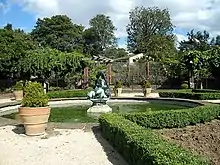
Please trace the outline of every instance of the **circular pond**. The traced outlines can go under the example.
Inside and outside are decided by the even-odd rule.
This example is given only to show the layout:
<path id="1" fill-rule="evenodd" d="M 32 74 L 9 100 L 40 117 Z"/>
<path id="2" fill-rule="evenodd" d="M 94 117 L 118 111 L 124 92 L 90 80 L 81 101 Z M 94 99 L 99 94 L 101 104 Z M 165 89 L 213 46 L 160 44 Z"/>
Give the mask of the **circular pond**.
<path id="1" fill-rule="evenodd" d="M 59 104 L 52 104 L 51 114 L 49 120 L 49 122 L 60 122 L 81 123 L 96 123 L 97 121 L 97 117 L 87 113 L 88 108 L 91 106 L 91 102 L 85 101 L 87 102 L 78 102 L 78 104 L 68 104 L 64 102 L 60 102 Z M 125 102 L 121 101 L 112 101 L 107 104 L 112 108 L 114 114 L 115 113 L 129 113 L 138 112 L 155 111 L 162 110 L 181 109 L 188 108 L 187 106 L 175 104 L 171 104 L 158 101 L 156 102 L 136 101 L 131 101 L 129 100 Z M 2 116 L 4 117 L 12 119 L 17 119 L 18 114 L 17 115 L 17 112 Z"/>

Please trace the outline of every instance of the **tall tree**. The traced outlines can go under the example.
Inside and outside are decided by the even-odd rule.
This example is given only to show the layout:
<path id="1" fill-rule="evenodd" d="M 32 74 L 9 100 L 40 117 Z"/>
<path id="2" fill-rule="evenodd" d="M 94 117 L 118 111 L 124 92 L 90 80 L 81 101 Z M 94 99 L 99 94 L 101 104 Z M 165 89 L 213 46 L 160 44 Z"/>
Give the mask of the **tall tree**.
<path id="1" fill-rule="evenodd" d="M 127 26 L 127 30 L 128 36 L 127 40 L 128 44 L 128 50 L 134 53 L 144 53 L 144 54 L 149 56 L 153 56 L 156 54 L 166 54 L 164 53 L 170 54 L 168 53 L 172 48 L 174 51 L 174 41 L 175 39 L 173 35 L 172 36 L 173 26 L 170 17 L 169 11 L 166 9 L 161 9 L 157 7 L 151 7 L 147 8 L 141 7 L 137 7 L 130 11 L 130 17 L 129 15 L 130 22 Z M 159 59 L 162 57 L 153 57 Z"/>
<path id="2" fill-rule="evenodd" d="M 12 30 L 12 25 L 8 24 L 7 26 L 0 30 L 0 77 L 5 77 L 12 76 L 15 78 L 24 78 L 25 74 L 23 71 L 23 69 L 19 64 L 19 62 L 21 58 L 25 58 L 27 55 L 27 51 L 35 49 L 36 45 L 35 44 L 32 40 L 31 37 L 22 30 L 18 29 Z"/>
<path id="3" fill-rule="evenodd" d="M 83 49 L 83 53 L 88 54 L 86 55 L 91 55 L 91 56 L 99 54 L 99 52 L 102 52 L 102 48 L 99 42 L 100 42 L 100 40 L 98 34 L 99 33 L 96 33 L 95 29 L 91 27 L 91 28 L 86 29 L 83 33 L 84 45 Z"/>
<path id="4" fill-rule="evenodd" d="M 179 50 L 181 51 L 196 50 L 201 51 L 205 51 L 209 49 L 210 45 L 209 40 L 210 36 L 208 32 L 206 31 L 201 32 L 201 31 L 194 32 L 194 30 L 191 30 L 191 31 L 187 33 L 188 39 L 188 40 L 181 41 L 180 43 Z"/>
<path id="5" fill-rule="evenodd" d="M 70 52 L 75 50 L 82 51 L 83 41 L 82 36 L 84 28 L 82 25 L 73 24 L 70 18 L 65 15 L 56 15 L 49 18 L 38 19 L 35 27 L 31 33 L 32 37 L 41 45 L 44 46 L 48 46 L 52 48 L 57 49 L 61 51 L 65 51 Z"/>
<path id="6" fill-rule="evenodd" d="M 104 14 L 99 14 L 92 18 L 89 23 L 94 33 L 97 37 L 97 45 L 102 49 L 100 50 L 104 50 L 109 47 L 117 45 L 116 44 L 116 38 L 114 34 L 115 30 L 116 30 L 115 26 L 114 26 L 112 21 L 109 16 L 103 15 Z"/>
<path id="7" fill-rule="evenodd" d="M 212 46 L 215 45 L 220 45 L 220 35 L 217 35 L 214 39 L 213 37 L 210 43 Z"/>

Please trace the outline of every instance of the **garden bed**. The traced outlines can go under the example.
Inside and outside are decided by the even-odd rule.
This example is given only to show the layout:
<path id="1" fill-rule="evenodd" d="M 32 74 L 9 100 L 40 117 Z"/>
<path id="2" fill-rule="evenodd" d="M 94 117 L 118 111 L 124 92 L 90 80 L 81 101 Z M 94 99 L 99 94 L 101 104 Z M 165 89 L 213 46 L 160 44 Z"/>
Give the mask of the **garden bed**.
<path id="1" fill-rule="evenodd" d="M 173 141 L 180 145 L 189 149 L 201 155 L 209 156 L 207 157 L 211 158 L 211 160 L 213 165 L 219 165 L 220 163 L 220 130 L 219 132 L 220 124 L 220 120 L 214 120 L 214 121 L 207 123 L 203 124 L 199 124 L 195 126 L 190 126 L 183 128 L 164 129 L 158 131 L 163 137 L 171 141 Z"/>
<path id="2" fill-rule="evenodd" d="M 214 152 L 219 152 L 219 144 L 215 146 L 216 143 L 219 143 L 219 135 L 218 130 L 219 124 L 213 127 L 206 127 L 211 123 L 216 123 L 212 121 L 219 118 L 220 112 L 220 106 L 216 105 L 210 105 L 208 106 L 204 106 L 180 110 L 158 111 L 151 111 L 143 113 L 119 114 L 107 114 L 102 116 L 99 121 L 103 135 L 124 157 L 130 165 L 178 165 L 211 165 L 210 159 L 214 165 L 219 161 L 219 158 L 214 153 Z M 197 138 L 195 149 L 180 144 L 175 141 L 170 140 L 169 135 L 177 139 L 186 135 L 184 131 L 188 131 L 188 128 L 192 128 L 191 135 L 189 134 L 188 138 L 185 138 L 185 142 L 191 138 L 191 143 L 194 139 L 192 138 Z M 171 132 L 168 131 L 167 136 L 163 136 L 167 133 L 162 134 L 160 129 L 164 130 L 166 128 L 170 128 Z M 201 127 L 204 125 L 205 129 L 197 128 L 199 122 Z M 174 130 L 184 130 L 179 132 Z M 208 150 L 212 147 L 213 151 Z M 207 122 L 211 122 L 208 124 L 203 124 Z M 209 141 L 208 145 L 205 141 Z M 207 150 L 202 147 L 207 147 Z M 205 152 L 202 152 L 203 148 Z M 180 129 L 173 129 L 178 128 Z"/>

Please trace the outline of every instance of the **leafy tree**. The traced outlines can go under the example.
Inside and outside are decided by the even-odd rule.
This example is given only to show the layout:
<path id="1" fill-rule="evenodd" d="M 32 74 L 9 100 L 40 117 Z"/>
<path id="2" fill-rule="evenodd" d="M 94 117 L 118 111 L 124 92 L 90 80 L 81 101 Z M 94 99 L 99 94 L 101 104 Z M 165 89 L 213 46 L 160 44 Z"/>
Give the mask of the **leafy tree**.
<path id="1" fill-rule="evenodd" d="M 109 16 L 103 15 L 104 14 L 99 14 L 92 18 L 89 23 L 92 29 L 90 29 L 96 37 L 96 42 L 99 48 L 101 48 L 101 50 L 105 50 L 105 49 L 116 45 L 116 38 L 114 34 L 115 30 L 116 30 L 115 26 L 114 26 L 112 21 Z"/>
<path id="2" fill-rule="evenodd" d="M 212 46 L 216 45 L 220 45 L 220 35 L 217 35 L 214 39 L 213 37 L 210 43 Z"/>
<path id="3" fill-rule="evenodd" d="M 100 39 L 98 33 L 97 34 L 94 28 L 90 28 L 86 29 L 83 33 L 84 44 L 83 49 L 83 53 L 85 53 L 85 54 L 93 56 L 94 55 L 98 55 L 100 51 L 101 52 L 102 52 L 102 48 L 99 42 L 100 42 Z"/>
<path id="4" fill-rule="evenodd" d="M 39 78 L 44 79 L 48 79 L 52 77 L 53 76 L 63 77 L 67 74 L 70 73 L 74 73 L 79 70 L 82 71 L 81 64 L 81 60 L 83 57 L 83 55 L 79 53 L 73 52 L 69 53 L 65 53 L 55 49 L 47 48 L 42 48 L 44 49 L 39 49 L 33 50 L 28 52 L 28 56 L 27 57 L 22 59 L 20 63 L 24 71 L 25 72 L 30 74 L 28 75 L 36 76 Z"/>
<path id="5" fill-rule="evenodd" d="M 42 46 L 44 47 L 48 46 L 52 48 L 57 49 L 61 51 L 65 51 L 69 52 L 77 50 L 78 51 L 82 51 L 83 41 L 82 35 L 83 33 L 84 27 L 80 25 L 74 24 L 72 23 L 70 18 L 65 15 L 55 15 L 50 18 L 38 19 L 35 27 L 31 33 L 32 37 Z"/>
<path id="6" fill-rule="evenodd" d="M 204 51 L 208 50 L 210 46 L 209 40 L 210 36 L 208 32 L 206 31 L 201 32 L 201 31 L 194 32 L 194 30 L 191 30 L 191 31 L 187 33 L 188 39 L 189 40 L 185 40 L 180 42 L 180 46 L 179 47 L 180 51 L 195 50 Z"/>
<path id="7" fill-rule="evenodd" d="M 203 51 L 194 50 L 192 51 L 188 51 L 184 52 L 184 54 L 181 61 L 185 69 L 187 69 L 189 72 L 189 78 L 191 77 L 196 79 L 197 81 L 201 81 L 202 78 L 207 77 L 210 75 L 209 59 L 209 55 L 208 57 L 207 52 Z M 190 80 L 189 82 L 189 88 L 190 86 Z M 193 82 L 194 84 L 194 81 Z"/>
<path id="8" fill-rule="evenodd" d="M 36 47 L 35 43 L 32 41 L 31 37 L 22 30 L 18 29 L 12 30 L 12 25 L 8 24 L 7 26 L 0 30 L 0 71 L 1 77 L 6 77 L 11 76 L 15 78 L 23 78 L 27 75 L 23 72 L 23 68 L 19 65 L 19 62 L 21 58 L 25 58 L 27 55 L 26 51 L 35 49 Z"/>
<path id="9" fill-rule="evenodd" d="M 107 48 L 104 52 L 104 56 L 108 58 L 115 59 L 122 57 L 124 57 L 128 56 L 128 54 L 125 49 L 121 48 L 111 47 L 112 48 Z"/>
<path id="10" fill-rule="evenodd" d="M 207 52 L 205 53 L 210 55 L 209 61 L 210 67 L 212 74 L 216 77 L 220 77 L 220 46 L 216 45 L 218 46 L 213 46 L 210 50 L 206 51 Z"/>
<path id="11" fill-rule="evenodd" d="M 142 7 L 136 7 L 135 9 L 131 10 L 129 18 L 130 22 L 127 26 L 128 39 L 127 39 L 129 51 L 135 53 L 143 53 L 148 56 L 152 56 L 157 60 L 161 59 L 162 54 L 169 54 L 171 50 L 175 50 L 174 44 L 175 38 L 172 34 L 173 28 L 173 26 L 171 22 L 169 11 L 166 9 L 160 9 L 157 7 L 150 7 L 146 8 Z"/>

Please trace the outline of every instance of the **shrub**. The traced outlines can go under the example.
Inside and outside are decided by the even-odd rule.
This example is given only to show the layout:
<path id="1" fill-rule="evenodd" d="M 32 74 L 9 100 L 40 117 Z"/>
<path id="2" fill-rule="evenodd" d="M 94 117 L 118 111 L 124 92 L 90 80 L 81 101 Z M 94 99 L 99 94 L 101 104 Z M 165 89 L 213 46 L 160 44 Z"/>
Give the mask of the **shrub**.
<path id="1" fill-rule="evenodd" d="M 153 131 L 149 129 L 146 129 L 116 114 L 106 114 L 101 116 L 99 120 L 102 132 L 104 136 L 118 151 L 125 159 L 130 165 L 190 165 L 206 165 L 210 164 L 208 161 L 201 157 L 193 155 L 190 151 L 180 147 L 175 144 L 164 139 L 158 134 Z"/>
<path id="2" fill-rule="evenodd" d="M 62 91 L 58 91 L 48 92 L 47 95 L 50 99 L 59 98 L 66 98 L 81 97 L 86 97 L 88 92 L 91 90 L 64 90 Z"/>
<path id="3" fill-rule="evenodd" d="M 192 89 L 192 92 L 197 93 L 220 93 L 220 90 L 206 89 Z"/>
<path id="4" fill-rule="evenodd" d="M 121 81 L 116 81 L 114 88 L 116 89 L 117 88 L 122 88 L 122 84 Z"/>
<path id="5" fill-rule="evenodd" d="M 25 107 L 44 107 L 48 106 L 48 98 L 46 94 L 45 95 L 44 90 L 41 84 L 37 82 L 29 82 L 24 88 L 24 97 L 22 101 L 22 106 Z"/>
<path id="6" fill-rule="evenodd" d="M 16 82 L 16 83 L 13 88 L 14 92 L 15 91 L 23 90 L 23 81 L 20 81 Z"/>
<path id="7" fill-rule="evenodd" d="M 144 85 L 145 88 L 151 88 L 151 83 L 147 80 Z"/>
<path id="8" fill-rule="evenodd" d="M 138 124 L 147 128 L 159 129 L 164 128 L 169 128 L 182 127 L 190 125 L 194 125 L 197 123 L 202 123 L 210 121 L 216 118 L 220 115 L 220 106 L 218 105 L 210 105 L 208 106 L 203 106 L 187 109 L 178 110 L 160 111 L 152 111 L 144 113 L 137 113 L 123 114 L 124 117 Z"/>
<path id="9" fill-rule="evenodd" d="M 181 89 L 188 89 L 188 84 L 184 83 L 181 85 Z"/>
<path id="10" fill-rule="evenodd" d="M 177 98 L 191 99 L 196 100 L 209 100 L 220 99 L 220 93 L 199 93 L 185 92 L 179 91 L 181 92 L 159 92 L 159 96 L 162 97 Z"/>

